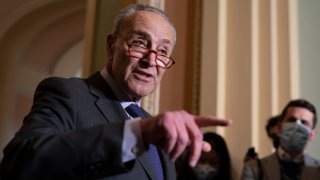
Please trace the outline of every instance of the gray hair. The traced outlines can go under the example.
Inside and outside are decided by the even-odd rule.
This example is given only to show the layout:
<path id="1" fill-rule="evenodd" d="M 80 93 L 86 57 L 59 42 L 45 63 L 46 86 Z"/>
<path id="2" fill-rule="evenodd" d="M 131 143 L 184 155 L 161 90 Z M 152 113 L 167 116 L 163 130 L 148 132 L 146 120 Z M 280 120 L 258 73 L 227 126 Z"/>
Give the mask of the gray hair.
<path id="1" fill-rule="evenodd" d="M 171 26 L 173 30 L 174 36 L 174 45 L 176 41 L 176 31 L 173 24 L 169 19 L 165 13 L 165 12 L 160 9 L 157 8 L 146 4 L 132 4 L 121 10 L 115 19 L 114 24 L 114 28 L 113 32 L 114 34 L 118 34 L 120 32 L 122 25 L 124 25 L 127 21 L 130 16 L 138 11 L 147 11 L 155 13 L 163 17 Z"/>

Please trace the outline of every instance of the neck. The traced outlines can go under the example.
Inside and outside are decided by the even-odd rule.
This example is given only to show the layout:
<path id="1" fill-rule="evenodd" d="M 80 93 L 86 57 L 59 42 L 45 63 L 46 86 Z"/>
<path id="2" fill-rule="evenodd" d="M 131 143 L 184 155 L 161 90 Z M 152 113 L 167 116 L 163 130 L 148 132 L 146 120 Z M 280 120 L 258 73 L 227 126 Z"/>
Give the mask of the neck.
<path id="1" fill-rule="evenodd" d="M 281 146 L 285 152 L 289 154 L 292 160 L 293 159 L 297 157 L 297 156 L 303 153 L 303 149 L 301 150 L 291 151 L 287 150 L 284 146 Z"/>
<path id="2" fill-rule="evenodd" d="M 288 152 L 292 159 L 294 159 L 303 152 L 301 151 L 296 151 L 294 152 Z"/>
<path id="3" fill-rule="evenodd" d="M 128 93 L 114 77 L 113 73 L 112 72 L 108 66 L 102 70 L 101 69 L 101 73 L 100 73 L 102 76 L 110 86 L 113 91 L 118 99 L 118 100 L 123 101 L 133 101 L 137 103 L 140 101 L 141 97 L 138 96 L 132 93 Z"/>

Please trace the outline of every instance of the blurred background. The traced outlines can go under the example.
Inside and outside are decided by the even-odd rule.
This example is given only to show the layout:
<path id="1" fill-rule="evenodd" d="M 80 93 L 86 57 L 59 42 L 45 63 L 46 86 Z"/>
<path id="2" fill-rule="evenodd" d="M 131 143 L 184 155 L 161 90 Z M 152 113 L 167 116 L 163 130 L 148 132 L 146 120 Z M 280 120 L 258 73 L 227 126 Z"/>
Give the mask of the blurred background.
<path id="1" fill-rule="evenodd" d="M 267 137 L 264 127 L 268 118 L 279 113 L 290 99 L 305 98 L 315 104 L 319 113 L 320 105 L 319 93 L 320 89 L 320 59 L 320 20 L 320 1 L 316 0 L 200 0 L 36 0 L 1 0 L 0 11 L 0 127 L 0 150 L 5 146 L 22 124 L 23 118 L 30 109 L 34 91 L 38 82 L 49 76 L 72 77 L 85 77 L 102 68 L 105 63 L 105 44 L 107 34 L 111 32 L 115 14 L 123 7 L 131 3 L 147 3 L 163 9 L 175 25 L 177 32 L 177 42 L 173 57 L 178 63 L 167 71 L 160 88 L 143 102 L 144 107 L 154 114 L 162 111 L 184 109 L 192 113 L 204 115 L 208 114 L 233 119 L 233 126 L 226 128 L 207 128 L 202 131 L 215 131 L 224 137 L 229 148 L 235 177 L 239 177 L 241 171 L 243 158 L 249 146 L 255 146 L 260 158 L 273 152 L 271 141 Z M 320 160 L 320 136 L 308 145 L 307 151 Z"/>

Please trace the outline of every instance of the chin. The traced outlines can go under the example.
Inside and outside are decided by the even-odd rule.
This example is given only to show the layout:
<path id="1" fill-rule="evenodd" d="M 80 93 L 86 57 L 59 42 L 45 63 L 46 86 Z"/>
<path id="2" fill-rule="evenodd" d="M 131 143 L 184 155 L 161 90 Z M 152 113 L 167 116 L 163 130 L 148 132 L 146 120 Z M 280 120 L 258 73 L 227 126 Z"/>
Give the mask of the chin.
<path id="1" fill-rule="evenodd" d="M 128 87 L 131 92 L 136 92 L 134 93 L 143 97 L 148 95 L 152 93 L 156 88 L 156 86 L 154 82 L 140 82 L 135 81 L 135 82 L 128 84 Z"/>
<path id="2" fill-rule="evenodd" d="M 150 95 L 155 89 L 156 88 L 149 88 L 143 87 L 141 88 L 137 88 L 133 89 L 134 95 L 135 93 L 137 97 L 138 96 L 142 98 L 143 97 Z"/>
<path id="3" fill-rule="evenodd" d="M 139 96 L 144 97 L 149 95 L 155 90 L 150 91 L 152 90 L 142 90 L 144 91 L 140 91 L 138 92 Z"/>

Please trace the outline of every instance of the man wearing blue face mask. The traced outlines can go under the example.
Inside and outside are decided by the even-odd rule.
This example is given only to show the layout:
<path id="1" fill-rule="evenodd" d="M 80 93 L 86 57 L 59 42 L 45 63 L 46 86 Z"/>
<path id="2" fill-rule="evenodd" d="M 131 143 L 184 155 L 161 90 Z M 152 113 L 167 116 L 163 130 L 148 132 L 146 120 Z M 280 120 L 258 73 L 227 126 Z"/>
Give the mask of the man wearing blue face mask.
<path id="1" fill-rule="evenodd" d="M 309 101 L 302 99 L 297 99 L 289 102 L 282 112 L 281 117 L 281 122 L 280 145 L 277 149 L 276 152 L 260 160 L 254 160 L 247 162 L 244 166 L 241 178 L 242 180 L 265 179 L 294 180 L 306 180 L 319 179 L 319 171 L 320 165 L 318 161 L 306 154 L 305 150 L 308 140 L 314 139 L 316 135 L 316 131 L 315 129 L 317 121 L 317 116 L 315 107 Z"/>

